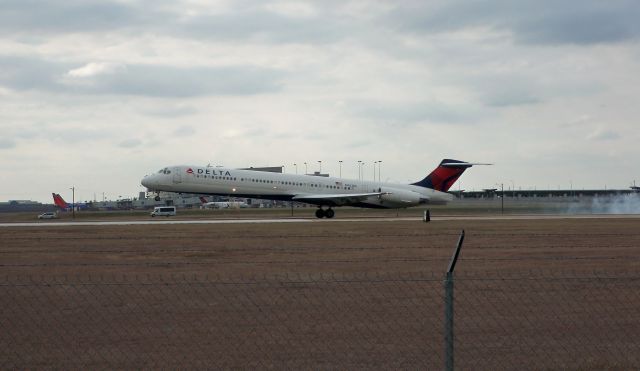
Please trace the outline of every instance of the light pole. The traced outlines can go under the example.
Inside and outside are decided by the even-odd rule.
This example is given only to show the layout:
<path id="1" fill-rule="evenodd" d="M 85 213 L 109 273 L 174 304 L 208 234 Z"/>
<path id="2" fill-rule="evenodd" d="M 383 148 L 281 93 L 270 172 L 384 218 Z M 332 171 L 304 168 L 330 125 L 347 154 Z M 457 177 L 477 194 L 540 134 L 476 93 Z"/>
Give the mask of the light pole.
<path id="1" fill-rule="evenodd" d="M 572 180 L 570 180 L 570 196 L 573 197 L 573 191 Z"/>
<path id="2" fill-rule="evenodd" d="M 295 169 L 295 173 L 298 174 L 298 172 L 297 163 L 292 164 L 294 165 Z"/>
<path id="3" fill-rule="evenodd" d="M 501 213 L 504 214 L 504 185 L 505 184 L 501 183 Z"/>
<path id="4" fill-rule="evenodd" d="M 322 165 L 322 161 L 320 160 L 318 160 L 319 166 L 319 172 L 321 175 L 322 171 L 321 166 Z"/>
<path id="5" fill-rule="evenodd" d="M 341 173 L 342 163 L 344 161 L 340 160 L 339 161 L 339 177 L 341 177 Z"/>
<path id="6" fill-rule="evenodd" d="M 374 161 L 373 172 L 373 180 L 375 183 L 376 179 L 376 167 L 377 161 Z"/>
<path id="7" fill-rule="evenodd" d="M 361 180 L 361 165 L 362 161 L 360 160 L 358 160 L 358 180 Z"/>
<path id="8" fill-rule="evenodd" d="M 381 166 L 382 160 L 379 160 L 378 163 L 378 180 L 380 183 L 381 179 Z"/>
<path id="9" fill-rule="evenodd" d="M 75 219 L 75 188 L 73 185 L 70 189 L 72 190 L 72 219 Z"/>
<path id="10" fill-rule="evenodd" d="M 304 162 L 305 168 L 305 175 L 308 174 L 307 163 L 308 162 Z"/>

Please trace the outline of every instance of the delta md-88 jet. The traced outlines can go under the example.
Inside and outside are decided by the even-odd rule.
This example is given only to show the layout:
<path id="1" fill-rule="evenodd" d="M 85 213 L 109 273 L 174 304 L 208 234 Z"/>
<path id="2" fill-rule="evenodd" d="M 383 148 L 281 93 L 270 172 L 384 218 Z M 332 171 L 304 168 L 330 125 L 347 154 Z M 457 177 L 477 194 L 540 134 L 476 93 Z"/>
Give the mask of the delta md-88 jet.
<path id="1" fill-rule="evenodd" d="M 315 214 L 318 218 L 333 218 L 335 214 L 332 207 L 347 206 L 370 208 L 405 208 L 425 204 L 443 204 L 453 200 L 453 195 L 446 193 L 467 168 L 481 164 L 445 159 L 439 166 L 423 179 L 411 184 L 404 184 L 356 180 L 332 177 L 286 174 L 243 169 L 236 169 L 220 167 L 184 166 L 171 166 L 163 168 L 154 174 L 145 176 L 140 183 L 150 191 L 161 191 L 194 194 L 215 195 L 301 202 L 319 206 Z"/>

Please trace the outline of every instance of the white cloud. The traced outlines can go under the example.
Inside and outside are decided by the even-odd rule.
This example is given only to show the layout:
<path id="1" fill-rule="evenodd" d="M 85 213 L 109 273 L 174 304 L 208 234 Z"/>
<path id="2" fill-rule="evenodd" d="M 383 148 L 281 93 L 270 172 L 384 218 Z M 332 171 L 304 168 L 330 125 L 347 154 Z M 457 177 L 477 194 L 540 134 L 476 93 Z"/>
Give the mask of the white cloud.
<path id="1" fill-rule="evenodd" d="M 119 69 L 126 68 L 120 64 L 101 62 L 91 62 L 83 66 L 70 70 L 67 74 L 68 76 L 82 78 L 88 77 L 92 77 L 98 75 L 109 73 L 113 73 Z"/>

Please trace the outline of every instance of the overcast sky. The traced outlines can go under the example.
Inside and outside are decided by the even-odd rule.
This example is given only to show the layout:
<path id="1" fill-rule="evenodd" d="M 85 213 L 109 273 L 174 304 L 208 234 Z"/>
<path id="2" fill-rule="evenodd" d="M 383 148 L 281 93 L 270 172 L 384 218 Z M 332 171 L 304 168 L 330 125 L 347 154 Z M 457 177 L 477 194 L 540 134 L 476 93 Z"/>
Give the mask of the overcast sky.
<path id="1" fill-rule="evenodd" d="M 504 183 L 506 188 L 626 188 L 640 178 L 640 4 L 637 0 L 433 1 L 203 1 L 2 0 L 0 8 L 0 201 L 25 198 L 51 203 L 51 191 L 70 197 L 69 187 L 75 186 L 77 199 L 132 197 L 142 190 L 140 178 L 165 166 L 181 164 L 239 167 L 285 165 L 287 172 L 304 172 L 304 161 L 313 172 L 321 159 L 323 172 L 339 175 L 338 160 L 343 160 L 342 176 L 358 178 L 357 160 L 364 161 L 365 178 L 373 178 L 373 162 L 380 160 L 383 180 L 406 182 L 420 180 L 444 158 L 495 163 L 492 167 L 475 167 L 462 176 L 461 189 L 478 190 Z"/>

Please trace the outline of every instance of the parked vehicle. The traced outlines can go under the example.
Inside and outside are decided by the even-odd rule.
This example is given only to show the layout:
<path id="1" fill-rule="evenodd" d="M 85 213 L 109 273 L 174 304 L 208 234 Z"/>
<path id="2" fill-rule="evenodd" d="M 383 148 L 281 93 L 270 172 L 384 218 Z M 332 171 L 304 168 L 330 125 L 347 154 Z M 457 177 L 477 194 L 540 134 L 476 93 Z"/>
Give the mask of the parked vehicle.
<path id="1" fill-rule="evenodd" d="M 155 207 L 153 211 L 149 214 L 153 217 L 158 216 L 167 216 L 167 217 L 176 215 L 176 207 L 174 206 L 163 206 L 161 207 Z"/>
<path id="2" fill-rule="evenodd" d="M 46 212 L 39 215 L 38 214 L 38 219 L 54 219 L 58 217 L 56 213 L 54 212 Z"/>

